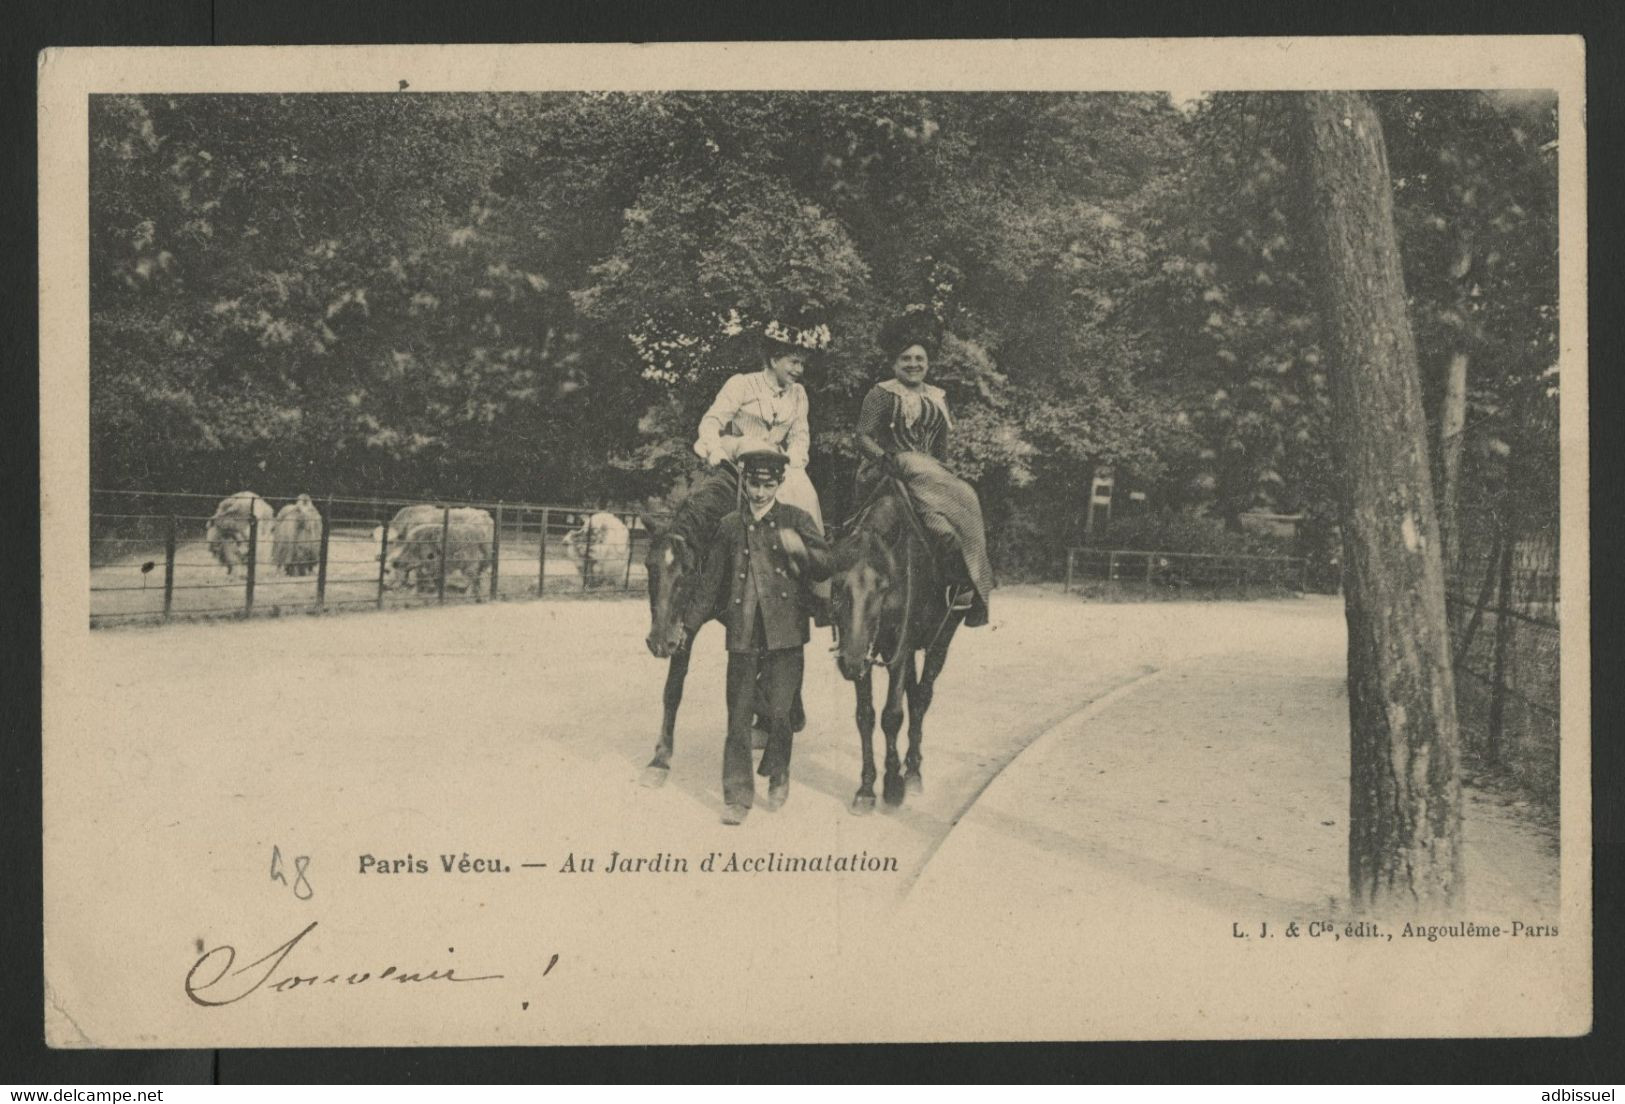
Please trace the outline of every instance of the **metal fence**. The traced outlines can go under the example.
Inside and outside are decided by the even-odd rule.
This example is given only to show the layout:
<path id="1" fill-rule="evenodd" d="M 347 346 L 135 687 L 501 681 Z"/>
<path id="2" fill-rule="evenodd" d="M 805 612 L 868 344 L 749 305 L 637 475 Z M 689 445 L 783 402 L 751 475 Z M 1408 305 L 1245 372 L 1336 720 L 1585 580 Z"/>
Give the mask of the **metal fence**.
<path id="1" fill-rule="evenodd" d="M 92 626 L 226 616 L 272 615 L 311 611 L 401 607 L 532 598 L 607 595 L 641 591 L 647 586 L 643 563 L 650 535 L 637 512 L 524 502 L 435 501 L 442 533 L 440 553 L 431 568 L 414 571 L 402 586 L 392 563 L 390 522 L 409 501 L 331 496 L 313 502 L 322 517 L 319 536 L 307 540 L 309 562 L 291 570 L 275 562 L 273 524 L 247 519 L 242 560 L 229 575 L 205 540 L 219 495 L 95 490 L 91 493 L 90 616 Z M 455 510 L 483 509 L 491 518 L 491 540 L 479 571 L 461 570 L 446 546 L 456 524 Z M 600 532 L 586 524 L 595 513 L 610 513 L 626 526 L 626 541 L 599 539 Z M 274 508 L 293 501 L 296 496 L 266 497 Z"/>
<path id="2" fill-rule="evenodd" d="M 1065 589 L 1069 592 L 1092 584 L 1112 588 L 1133 587 L 1150 594 L 1183 592 L 1194 589 L 1251 591 L 1257 589 L 1302 593 L 1305 587 L 1306 560 L 1295 557 L 1182 553 L 1155 551 L 1073 548 L 1067 554 Z"/>
<path id="3" fill-rule="evenodd" d="M 1459 535 L 1447 569 L 1447 592 L 1460 733 L 1470 763 L 1507 776 L 1546 807 L 1555 811 L 1559 788 L 1560 684 L 1561 626 L 1555 396 L 1527 400 L 1517 408 L 1516 424 L 1503 434 L 1509 448 L 1466 473 L 1456 514 Z"/>

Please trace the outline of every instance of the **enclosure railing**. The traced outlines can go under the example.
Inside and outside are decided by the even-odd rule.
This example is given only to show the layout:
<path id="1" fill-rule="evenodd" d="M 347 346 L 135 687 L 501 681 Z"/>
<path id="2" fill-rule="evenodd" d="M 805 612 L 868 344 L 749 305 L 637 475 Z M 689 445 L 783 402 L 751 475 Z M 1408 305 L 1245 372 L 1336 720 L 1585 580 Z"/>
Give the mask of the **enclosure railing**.
<path id="1" fill-rule="evenodd" d="M 1067 555 L 1065 590 L 1069 592 L 1088 582 L 1133 585 L 1152 593 L 1160 589 L 1179 590 L 1189 587 L 1226 588 L 1268 587 L 1300 593 L 1305 590 L 1306 560 L 1297 557 L 1191 553 L 1118 549 L 1070 548 Z"/>
<path id="2" fill-rule="evenodd" d="M 299 532 L 262 517 L 244 517 L 208 537 L 220 495 L 96 490 L 92 492 L 90 610 L 92 625 L 169 620 L 173 618 L 265 614 L 630 592 L 646 586 L 643 562 L 650 534 L 639 512 L 530 502 L 447 500 L 430 502 L 337 496 L 313 499 L 321 524 Z M 405 507 L 416 507 L 415 522 L 402 528 L 395 521 Z M 285 506 L 298 496 L 266 497 L 272 506 Z M 605 513 L 616 519 L 625 531 L 599 517 Z"/>

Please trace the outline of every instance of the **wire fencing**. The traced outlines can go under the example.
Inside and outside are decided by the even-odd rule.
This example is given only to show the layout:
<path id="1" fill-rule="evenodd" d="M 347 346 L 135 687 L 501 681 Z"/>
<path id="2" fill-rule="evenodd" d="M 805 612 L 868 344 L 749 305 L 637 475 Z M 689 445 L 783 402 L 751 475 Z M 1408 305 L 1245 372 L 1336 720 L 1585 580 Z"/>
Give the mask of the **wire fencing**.
<path id="1" fill-rule="evenodd" d="M 1447 571 L 1447 593 L 1460 733 L 1468 760 L 1482 768 L 1509 776 L 1520 788 L 1555 813 L 1559 789 L 1561 623 L 1555 396 L 1519 405 L 1504 447 L 1479 458 L 1465 475 L 1455 514 L 1457 536 Z"/>
<path id="2" fill-rule="evenodd" d="M 1174 597 L 1204 595 L 1242 596 L 1304 593 L 1306 581 L 1306 561 L 1299 557 L 1192 553 L 1116 549 L 1070 548 L 1067 553 L 1065 589 L 1099 597 L 1139 594 L 1149 597 Z"/>
<path id="3" fill-rule="evenodd" d="M 647 587 L 643 562 L 650 534 L 639 513 L 543 503 L 446 501 L 429 503 L 334 496 L 313 500 L 303 512 L 294 495 L 254 505 L 238 496 L 224 502 L 212 494 L 92 491 L 90 551 L 90 618 L 92 626 L 200 618 L 563 597 L 622 595 Z M 222 512 L 236 499 L 235 513 Z"/>

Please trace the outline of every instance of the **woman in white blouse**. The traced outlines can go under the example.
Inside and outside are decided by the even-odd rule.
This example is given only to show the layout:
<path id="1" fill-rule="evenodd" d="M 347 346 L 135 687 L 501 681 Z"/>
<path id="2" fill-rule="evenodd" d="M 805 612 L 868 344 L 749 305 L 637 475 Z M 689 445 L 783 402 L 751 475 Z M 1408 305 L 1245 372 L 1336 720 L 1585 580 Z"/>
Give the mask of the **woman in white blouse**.
<path id="1" fill-rule="evenodd" d="M 818 497 L 806 470 L 810 441 L 808 396 L 800 381 L 814 352 L 827 342 L 828 332 L 823 326 L 796 331 L 773 322 L 763 333 L 764 365 L 760 371 L 735 374 L 728 379 L 701 420 L 693 450 L 712 466 L 766 445 L 787 453 L 789 464 L 777 498 L 809 513 L 821 534 L 824 529 Z"/>

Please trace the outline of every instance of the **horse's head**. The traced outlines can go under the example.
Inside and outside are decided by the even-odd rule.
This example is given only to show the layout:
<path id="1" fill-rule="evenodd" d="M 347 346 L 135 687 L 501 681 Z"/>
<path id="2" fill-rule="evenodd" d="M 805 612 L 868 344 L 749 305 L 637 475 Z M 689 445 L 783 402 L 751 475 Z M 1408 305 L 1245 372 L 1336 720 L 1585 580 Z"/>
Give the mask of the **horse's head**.
<path id="1" fill-rule="evenodd" d="M 699 553 L 684 534 L 669 531 L 654 534 L 646 561 L 651 617 L 651 628 L 645 643 L 656 658 L 668 658 L 681 647 L 682 616 L 692 583 L 700 571 Z"/>
<path id="2" fill-rule="evenodd" d="M 899 577 L 895 556 L 872 531 L 858 529 L 840 541 L 833 551 L 833 572 L 831 578 L 831 614 L 837 637 L 837 666 L 847 680 L 856 680 L 865 672 L 880 629 L 887 599 L 898 583 Z"/>

